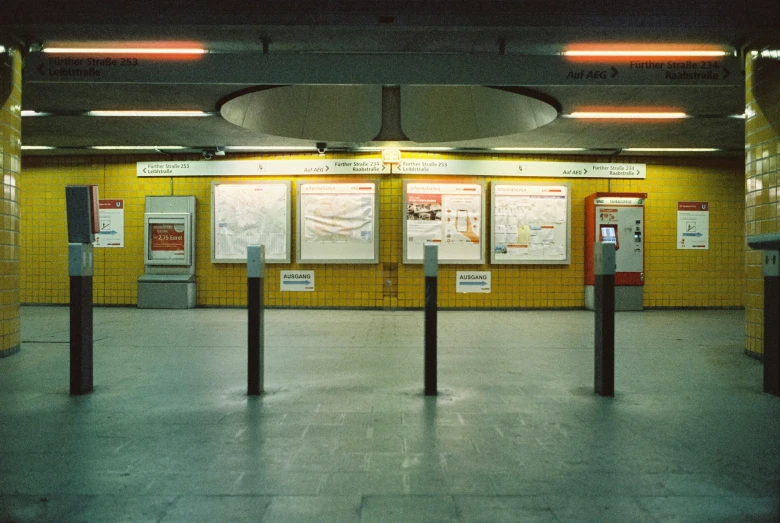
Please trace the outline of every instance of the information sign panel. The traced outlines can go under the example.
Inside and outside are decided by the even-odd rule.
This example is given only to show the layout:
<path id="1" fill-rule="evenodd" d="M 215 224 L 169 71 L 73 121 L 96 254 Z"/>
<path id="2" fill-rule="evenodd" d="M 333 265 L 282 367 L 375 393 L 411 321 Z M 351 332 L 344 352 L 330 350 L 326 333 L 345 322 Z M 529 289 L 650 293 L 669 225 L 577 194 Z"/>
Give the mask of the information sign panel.
<path id="1" fill-rule="evenodd" d="M 677 250 L 707 250 L 709 247 L 709 206 L 708 202 L 692 201 L 690 202 L 678 202 L 677 219 Z"/>
<path id="2" fill-rule="evenodd" d="M 327 183 L 298 182 L 298 208 L 297 263 L 378 263 L 378 203 L 377 194 L 378 182 L 374 180 L 343 183 L 336 182 Z"/>
<path id="3" fill-rule="evenodd" d="M 423 263 L 423 245 L 428 242 L 439 243 L 439 262 L 454 264 L 479 264 L 484 262 L 484 250 L 483 246 L 484 230 L 483 210 L 484 206 L 484 186 L 480 183 L 463 184 L 431 182 L 417 182 L 405 181 L 404 186 L 404 232 L 403 245 L 404 263 Z"/>
<path id="4" fill-rule="evenodd" d="M 124 200 L 118 199 L 101 199 L 99 202 L 99 233 L 95 235 L 94 247 L 99 248 L 119 248 L 124 247 Z"/>
<path id="5" fill-rule="evenodd" d="M 290 202 L 290 181 L 285 182 L 253 183 L 234 183 L 230 184 L 216 182 L 212 183 L 211 244 L 212 263 L 246 263 L 248 245 L 265 245 L 265 263 L 286 263 L 291 261 L 290 236 L 291 221 Z"/>
<path id="6" fill-rule="evenodd" d="M 566 184 L 493 183 L 491 187 L 492 208 L 491 225 L 491 262 L 497 264 L 570 264 L 570 185 Z"/>

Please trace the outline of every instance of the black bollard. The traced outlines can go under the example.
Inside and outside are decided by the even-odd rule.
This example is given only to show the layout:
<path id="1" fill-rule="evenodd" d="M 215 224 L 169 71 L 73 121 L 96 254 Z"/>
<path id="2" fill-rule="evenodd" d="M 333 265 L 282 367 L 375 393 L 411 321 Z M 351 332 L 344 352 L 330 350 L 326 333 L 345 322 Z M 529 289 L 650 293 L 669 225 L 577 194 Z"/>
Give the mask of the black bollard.
<path id="1" fill-rule="evenodd" d="M 93 391 L 93 245 L 88 243 L 70 243 L 68 251 L 69 255 L 70 299 L 70 395 L 83 395 Z"/>
<path id="2" fill-rule="evenodd" d="M 780 320 L 780 271 L 780 250 L 763 250 L 764 298 L 764 314 L 763 318 L 764 330 L 764 349 L 763 362 L 764 366 L 763 385 L 763 391 L 776 396 L 780 396 Z"/>
<path id="3" fill-rule="evenodd" d="M 248 316 L 248 395 L 261 395 L 264 391 L 264 296 L 265 246 L 247 246 L 247 282 L 248 298 L 247 302 Z"/>
<path id="4" fill-rule="evenodd" d="M 594 289 L 595 315 L 594 363 L 595 367 L 594 382 L 595 392 L 603 396 L 614 396 L 614 366 L 615 302 L 615 272 L 616 268 L 615 243 L 596 243 L 594 247 L 594 263 L 595 285 Z"/>
<path id="5" fill-rule="evenodd" d="M 437 396 L 437 290 L 438 268 L 438 245 L 428 243 L 424 248 L 425 303 L 424 348 L 424 388 L 426 396 Z"/>

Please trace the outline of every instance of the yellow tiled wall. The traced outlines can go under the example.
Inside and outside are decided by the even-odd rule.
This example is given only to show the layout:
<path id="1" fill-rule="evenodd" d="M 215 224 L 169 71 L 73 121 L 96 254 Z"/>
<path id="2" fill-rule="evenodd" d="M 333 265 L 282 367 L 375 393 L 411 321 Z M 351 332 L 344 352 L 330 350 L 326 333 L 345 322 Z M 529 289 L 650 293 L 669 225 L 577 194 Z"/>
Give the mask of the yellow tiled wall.
<path id="1" fill-rule="evenodd" d="M 20 232 L 19 181 L 21 153 L 20 149 L 21 129 L 21 67 L 22 59 L 19 50 L 9 46 L 7 52 L 0 55 L 0 127 L 0 175 L 2 175 L 2 193 L 0 193 L 0 357 L 10 355 L 20 348 Z"/>
<path id="2" fill-rule="evenodd" d="M 572 186 L 572 264 L 565 266 L 443 266 L 440 272 L 439 301 L 441 307 L 535 308 L 578 308 L 584 305 L 583 272 L 584 198 L 595 191 L 649 192 L 646 209 L 646 268 L 645 305 L 649 307 L 678 307 L 741 306 L 743 278 L 743 231 L 742 160 L 721 159 L 677 159 L 621 158 L 625 162 L 648 163 L 647 180 L 573 179 L 569 180 L 457 177 L 452 179 L 465 183 L 480 180 L 570 182 Z M 246 269 L 242 264 L 211 264 L 210 259 L 210 189 L 213 178 L 135 178 L 135 162 L 157 159 L 153 157 L 26 157 L 23 180 L 22 301 L 33 303 L 67 303 L 67 283 L 64 185 L 98 183 L 102 199 L 125 199 L 125 249 L 96 249 L 95 300 L 97 304 L 135 304 L 137 295 L 136 280 L 143 272 L 142 229 L 145 195 L 196 195 L 198 208 L 196 258 L 197 302 L 199 306 L 243 306 L 246 301 Z M 380 178 L 380 263 L 376 265 L 305 264 L 316 271 L 316 292 L 279 292 L 279 271 L 299 267 L 296 263 L 269 265 L 266 275 L 266 302 L 267 306 L 310 307 L 423 307 L 423 267 L 402 264 L 403 179 L 448 180 L 442 177 L 405 177 L 393 173 Z M 676 204 L 678 200 L 705 200 L 710 202 L 711 249 L 705 251 L 676 251 Z M 455 294 L 455 270 L 492 270 L 493 290 L 491 294 Z M 448 157 L 495 160 L 507 157 L 469 155 Z M 562 161 L 608 161 L 591 157 L 557 158 Z M 267 156 L 276 159 L 305 159 L 319 156 Z M 297 193 L 293 182 L 292 209 L 296 208 Z M 293 181 L 323 178 L 291 177 Z M 218 178 L 223 182 L 249 178 Z M 293 225 L 292 246 L 296 243 L 296 229 Z M 541 161 L 545 158 L 523 157 L 529 161 Z M 414 157 L 443 157 L 432 153 Z"/>
<path id="3" fill-rule="evenodd" d="M 746 235 L 780 232 L 780 220 L 778 216 L 780 177 L 780 90 L 780 60 L 757 57 L 750 55 L 746 61 L 746 106 L 745 211 Z M 763 354 L 763 274 L 761 262 L 761 252 L 747 249 L 745 260 L 746 283 L 745 287 L 746 331 L 746 351 L 755 354 Z"/>

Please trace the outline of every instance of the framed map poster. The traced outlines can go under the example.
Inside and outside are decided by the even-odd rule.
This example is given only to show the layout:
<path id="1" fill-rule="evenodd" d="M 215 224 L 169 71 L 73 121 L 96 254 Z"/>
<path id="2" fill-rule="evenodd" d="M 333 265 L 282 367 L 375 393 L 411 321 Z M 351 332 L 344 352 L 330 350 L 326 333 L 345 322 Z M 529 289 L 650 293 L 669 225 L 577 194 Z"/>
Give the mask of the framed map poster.
<path id="1" fill-rule="evenodd" d="M 343 183 L 298 182 L 298 210 L 297 263 L 378 263 L 378 182 L 374 180 Z"/>
<path id="2" fill-rule="evenodd" d="M 265 263 L 289 263 L 291 259 L 291 226 L 290 181 L 283 182 L 253 183 L 212 183 L 211 214 L 211 255 L 212 263 L 247 263 L 247 245 L 265 245 Z"/>
<path id="3" fill-rule="evenodd" d="M 570 184 L 499 183 L 494 181 L 491 185 L 491 264 L 570 264 Z"/>

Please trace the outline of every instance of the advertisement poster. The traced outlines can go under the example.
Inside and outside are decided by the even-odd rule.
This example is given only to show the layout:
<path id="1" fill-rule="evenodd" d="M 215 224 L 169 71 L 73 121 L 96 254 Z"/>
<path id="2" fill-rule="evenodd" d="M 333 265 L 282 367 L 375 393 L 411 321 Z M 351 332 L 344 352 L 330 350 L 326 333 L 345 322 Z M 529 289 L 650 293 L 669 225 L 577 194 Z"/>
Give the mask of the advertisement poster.
<path id="1" fill-rule="evenodd" d="M 151 230 L 150 259 L 155 260 L 177 260 L 184 259 L 185 255 L 185 225 L 177 223 L 175 224 L 150 223 Z"/>
<path id="2" fill-rule="evenodd" d="M 481 184 L 415 183 L 407 183 L 405 189 L 406 206 L 405 227 L 405 262 L 423 261 L 423 245 L 428 242 L 439 243 L 439 262 L 466 263 L 473 263 L 481 261 L 483 256 L 482 239 L 484 230 L 483 223 L 483 192 Z"/>
<path id="3" fill-rule="evenodd" d="M 569 249 L 569 226 L 568 222 L 569 204 L 568 196 L 570 188 L 566 185 L 493 184 L 492 249 L 492 262 L 497 263 L 568 263 Z"/>
<path id="4" fill-rule="evenodd" d="M 311 261 L 373 263 L 377 262 L 376 213 L 376 182 L 358 182 L 356 183 L 303 183 L 299 185 L 299 261 Z"/>
<path id="5" fill-rule="evenodd" d="M 124 200 L 118 199 L 99 199 L 99 226 L 100 232 L 95 235 L 94 247 L 99 248 L 119 248 L 124 247 Z"/>
<path id="6" fill-rule="evenodd" d="M 709 247 L 709 206 L 708 202 L 702 202 L 678 202 L 677 215 L 677 250 L 707 250 Z"/>
<path id="7" fill-rule="evenodd" d="M 289 183 L 269 184 L 214 184 L 212 188 L 213 207 L 212 242 L 213 262 L 246 262 L 248 245 L 265 245 L 265 258 L 267 262 L 281 262 L 290 261 L 290 242 Z"/>

